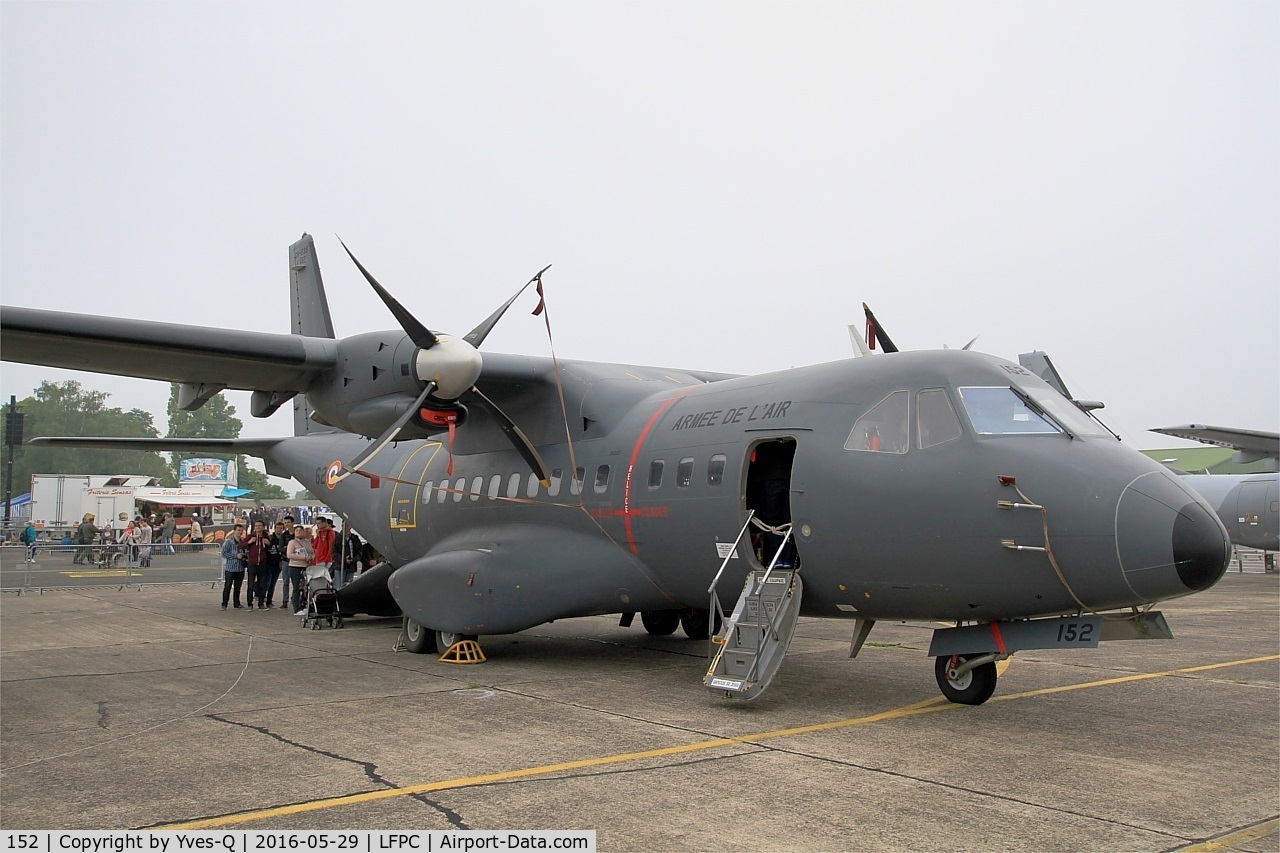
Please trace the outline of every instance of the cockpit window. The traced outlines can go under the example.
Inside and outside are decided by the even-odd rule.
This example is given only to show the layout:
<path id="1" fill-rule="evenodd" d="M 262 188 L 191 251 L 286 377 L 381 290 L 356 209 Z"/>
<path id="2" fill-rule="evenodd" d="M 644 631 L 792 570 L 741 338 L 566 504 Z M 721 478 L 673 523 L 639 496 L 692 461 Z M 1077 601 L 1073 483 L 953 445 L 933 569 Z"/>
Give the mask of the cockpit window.
<path id="1" fill-rule="evenodd" d="M 1030 434 L 1060 434 L 1063 430 L 1037 406 L 1033 409 L 1030 399 L 1007 387 L 963 387 L 959 389 L 963 403 L 976 432 L 987 435 Z"/>
<path id="2" fill-rule="evenodd" d="M 909 445 L 908 416 L 908 391 L 901 390 L 893 392 L 856 421 L 844 445 L 845 450 L 893 453 L 906 453 Z"/>
<path id="3" fill-rule="evenodd" d="M 927 448 L 953 440 L 961 436 L 961 426 L 946 392 L 940 388 L 920 390 L 917 395 L 918 446 L 922 449 Z"/>

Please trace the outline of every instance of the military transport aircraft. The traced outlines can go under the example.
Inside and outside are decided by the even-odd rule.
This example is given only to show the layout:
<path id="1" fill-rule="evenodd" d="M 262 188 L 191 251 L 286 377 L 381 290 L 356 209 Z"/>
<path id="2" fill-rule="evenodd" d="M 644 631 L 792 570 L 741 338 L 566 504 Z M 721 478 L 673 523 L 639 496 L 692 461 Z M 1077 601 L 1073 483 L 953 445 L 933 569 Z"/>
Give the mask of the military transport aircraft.
<path id="1" fill-rule="evenodd" d="M 777 670 L 798 615 L 853 619 L 853 655 L 877 620 L 943 620 L 930 648 L 939 687 L 951 701 L 979 705 L 996 687 L 996 661 L 1022 649 L 1095 647 L 1099 640 L 1168 637 L 1168 627 L 1152 603 L 1209 588 L 1225 571 L 1230 550 L 1225 530 L 1209 506 L 1162 466 L 1120 443 L 1023 366 L 966 350 L 906 352 L 744 376 L 477 351 L 515 297 L 462 338 L 425 327 L 360 265 L 361 272 L 400 323 L 401 329 L 335 338 L 312 239 L 306 235 L 290 248 L 293 334 L 268 334 L 11 307 L 0 310 L 4 360 L 178 382 L 180 405 L 193 410 L 223 388 L 252 389 L 251 414 L 263 417 L 294 397 L 295 437 L 235 440 L 100 439 L 129 447 L 249 453 L 263 458 L 270 473 L 298 478 L 372 541 L 389 561 L 379 576 L 402 613 L 410 650 L 449 652 L 477 635 L 510 633 L 571 616 L 620 613 L 624 625 L 638 612 L 647 631 L 712 639 L 706 686 L 716 695 L 741 699 L 757 697 Z"/>

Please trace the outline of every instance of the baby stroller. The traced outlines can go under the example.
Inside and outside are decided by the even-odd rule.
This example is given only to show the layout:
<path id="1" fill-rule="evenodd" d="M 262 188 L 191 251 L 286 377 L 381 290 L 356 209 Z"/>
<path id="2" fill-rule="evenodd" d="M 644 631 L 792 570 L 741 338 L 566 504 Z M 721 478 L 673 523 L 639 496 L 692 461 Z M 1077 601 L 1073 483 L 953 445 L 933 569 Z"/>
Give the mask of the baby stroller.
<path id="1" fill-rule="evenodd" d="M 333 628 L 341 628 L 343 623 L 338 610 L 337 594 L 333 587 L 331 576 L 328 569 L 322 566 L 311 566 L 304 572 L 304 582 L 306 586 L 306 608 L 301 620 L 301 626 L 319 630 L 326 623 Z"/>

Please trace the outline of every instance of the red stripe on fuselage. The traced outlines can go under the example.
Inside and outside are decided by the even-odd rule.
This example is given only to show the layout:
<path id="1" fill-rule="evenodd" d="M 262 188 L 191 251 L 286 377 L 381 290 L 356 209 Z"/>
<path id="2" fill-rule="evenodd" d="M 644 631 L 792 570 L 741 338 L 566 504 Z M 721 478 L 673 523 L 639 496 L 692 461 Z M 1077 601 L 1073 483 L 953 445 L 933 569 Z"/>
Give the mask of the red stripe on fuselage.
<path id="1" fill-rule="evenodd" d="M 644 441 L 651 429 L 665 412 L 682 396 L 692 389 L 684 389 L 660 406 L 647 421 L 639 435 L 633 449 L 625 476 L 622 513 L 626 538 L 632 554 L 638 554 L 637 546 L 634 540 L 631 521 L 633 513 L 631 506 L 631 497 L 634 466 Z"/>

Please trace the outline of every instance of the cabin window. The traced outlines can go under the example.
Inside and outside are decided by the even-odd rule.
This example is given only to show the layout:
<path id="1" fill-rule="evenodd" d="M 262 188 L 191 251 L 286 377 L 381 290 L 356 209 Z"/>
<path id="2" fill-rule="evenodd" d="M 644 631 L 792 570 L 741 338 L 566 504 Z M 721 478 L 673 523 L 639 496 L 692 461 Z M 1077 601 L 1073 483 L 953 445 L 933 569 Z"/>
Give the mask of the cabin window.
<path id="1" fill-rule="evenodd" d="M 723 454 L 717 454 L 710 459 L 708 467 L 708 485 L 714 487 L 722 484 L 726 461 L 726 456 Z"/>
<path id="2" fill-rule="evenodd" d="M 531 499 L 537 497 L 540 482 L 535 475 L 530 474 L 527 485 L 526 492 L 526 496 Z"/>
<path id="3" fill-rule="evenodd" d="M 844 445 L 845 450 L 906 454 L 909 442 L 908 421 L 908 391 L 902 390 L 891 393 L 856 421 Z"/>
<path id="4" fill-rule="evenodd" d="M 501 486 L 502 476 L 498 474 L 494 474 L 491 478 L 487 495 L 489 500 L 495 500 L 499 494 Z"/>
<path id="5" fill-rule="evenodd" d="M 472 501 L 478 501 L 481 495 L 483 488 L 483 476 L 476 476 L 472 482 L 470 492 L 470 497 Z"/>
<path id="6" fill-rule="evenodd" d="M 508 480 L 506 495 L 509 498 L 514 498 L 518 497 L 521 475 L 518 473 L 513 473 Z"/>
<path id="7" fill-rule="evenodd" d="M 1019 394 L 1009 387 L 961 387 L 960 392 L 963 403 L 976 432 L 985 435 L 1034 434 L 1056 434 L 1062 431 L 1044 412 L 1032 407 L 1030 399 Z"/>
<path id="8" fill-rule="evenodd" d="M 426 481 L 423 486 L 421 502 L 427 505 L 430 501 L 433 493 L 433 481 Z"/>
<path id="9" fill-rule="evenodd" d="M 606 464 L 599 465 L 595 474 L 594 489 L 595 493 L 602 494 L 606 492 L 608 488 L 610 475 L 610 466 Z"/>
<path id="10" fill-rule="evenodd" d="M 656 459 L 651 462 L 648 481 L 648 489 L 655 490 L 661 487 L 665 464 L 664 460 Z"/>
<path id="11" fill-rule="evenodd" d="M 441 483 L 437 492 L 437 503 L 444 503 L 446 499 L 448 486 L 450 482 L 446 479 Z"/>
<path id="12" fill-rule="evenodd" d="M 466 491 L 466 483 L 465 478 L 461 477 L 455 481 L 453 488 L 453 500 L 456 504 L 461 501 Z"/>
<path id="13" fill-rule="evenodd" d="M 676 487 L 682 489 L 687 488 L 691 485 L 694 467 L 694 457 L 686 457 L 681 459 L 678 465 L 676 479 Z"/>
<path id="14" fill-rule="evenodd" d="M 571 494 L 576 495 L 580 495 L 582 491 L 585 475 L 585 467 L 576 467 L 573 479 L 571 482 Z"/>
<path id="15" fill-rule="evenodd" d="M 559 494 L 563 477 L 563 469 L 558 468 L 551 470 L 549 481 L 548 495 L 555 498 Z"/>
<path id="16" fill-rule="evenodd" d="M 941 389 L 925 389 L 917 393 L 918 446 L 922 449 L 938 445 L 960 437 L 961 429 L 958 417 L 945 390 Z"/>

